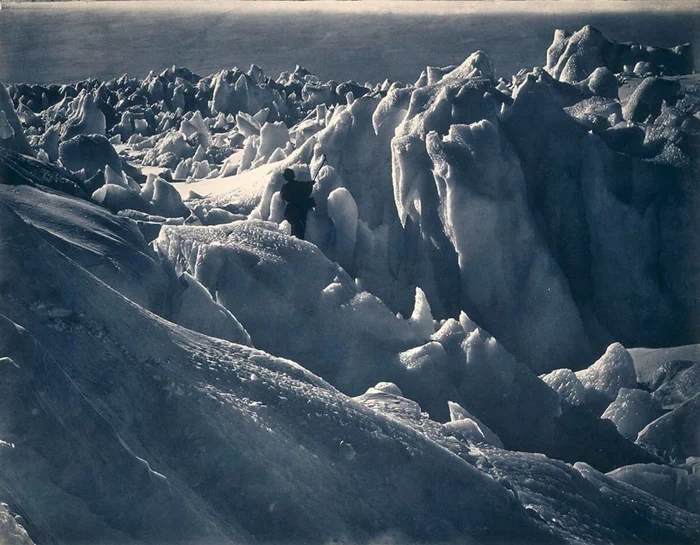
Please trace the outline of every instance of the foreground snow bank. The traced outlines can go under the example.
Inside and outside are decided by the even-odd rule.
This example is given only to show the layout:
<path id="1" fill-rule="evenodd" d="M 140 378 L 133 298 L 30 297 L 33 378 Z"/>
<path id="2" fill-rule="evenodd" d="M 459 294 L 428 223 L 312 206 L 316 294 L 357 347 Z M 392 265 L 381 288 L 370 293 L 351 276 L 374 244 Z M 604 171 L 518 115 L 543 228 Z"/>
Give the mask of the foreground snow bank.
<path id="1" fill-rule="evenodd" d="M 3 469 L 0 494 L 29 519 L 32 537 L 40 543 L 77 535 L 92 542 L 155 543 L 179 539 L 239 543 L 281 540 L 320 543 L 333 539 L 358 543 L 377 535 L 396 535 L 399 542 L 452 540 L 550 542 L 654 541 L 661 533 L 678 543 L 692 543 L 700 534 L 700 519 L 659 499 L 624 486 L 582 464 L 575 469 L 540 455 L 513 453 L 489 446 L 489 431 L 431 421 L 414 402 L 403 399 L 397 386 L 379 384 L 370 395 L 353 401 L 300 366 L 253 349 L 204 336 L 166 322 L 121 296 L 46 243 L 37 231 L 3 204 L 0 209 L 0 285 L 13 287 L 0 291 L 0 350 L 3 355 L 0 438 L 15 448 L 0 448 Z M 50 262 L 53 275 L 40 276 Z"/>
<path id="2" fill-rule="evenodd" d="M 507 451 L 496 447 L 479 432 L 473 420 L 471 425 L 455 426 L 454 423 L 465 422 L 462 418 L 450 423 L 442 425 L 429 420 L 416 404 L 401 397 L 401 392 L 393 385 L 384 383 L 376 386 L 356 399 L 379 411 L 412 427 L 488 474 L 505 486 L 523 503 L 538 523 L 545 525 L 558 538 L 571 543 L 660 542 L 685 542 L 691 536 L 676 526 L 681 517 L 693 526 L 698 517 L 672 505 L 668 497 L 655 494 L 655 490 L 642 489 L 617 482 L 617 472 L 605 475 L 583 463 L 578 463 L 573 466 L 535 454 Z M 681 485 L 678 489 L 684 493 L 675 500 L 692 499 L 692 489 Z M 659 522 L 662 526 L 646 525 L 647 516 Z M 637 468 L 649 468 L 651 465 L 629 466 L 633 471 Z M 663 470 L 673 472 L 669 467 Z"/>
<path id="3" fill-rule="evenodd" d="M 169 323 L 128 301 L 56 251 L 4 204 L 0 208 L 0 284 L 13 286 L 0 294 L 0 348 L 4 357 L 1 438 L 17 448 L 0 450 L 4 470 L 0 491 L 9 503 L 22 506 L 40 543 L 53 535 L 69 541 L 72 534 L 96 543 L 108 539 L 123 543 L 207 539 L 222 543 L 289 538 L 318 543 L 334 538 L 352 541 L 391 530 L 412 539 L 530 536 L 535 540 L 546 537 L 504 487 L 410 428 L 359 406 L 298 365 L 243 346 L 202 336 Z M 40 281 L 38 275 L 50 262 L 53 275 Z M 352 445 L 355 456 L 346 456 L 344 444 Z M 55 483 L 54 471 L 67 476 Z"/>

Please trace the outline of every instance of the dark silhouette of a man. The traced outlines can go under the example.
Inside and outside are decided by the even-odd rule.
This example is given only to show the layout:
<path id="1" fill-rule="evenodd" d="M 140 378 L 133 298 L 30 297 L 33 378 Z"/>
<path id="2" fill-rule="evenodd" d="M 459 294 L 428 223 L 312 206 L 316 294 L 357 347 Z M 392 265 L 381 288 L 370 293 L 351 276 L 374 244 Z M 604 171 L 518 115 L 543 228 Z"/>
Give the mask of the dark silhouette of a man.
<path id="1" fill-rule="evenodd" d="M 281 188 L 281 198 L 287 202 L 285 213 L 285 219 L 291 224 L 292 235 L 300 239 L 304 240 L 307 212 L 315 206 L 315 202 L 311 195 L 314 183 L 313 181 L 299 181 L 295 179 L 295 174 L 292 169 L 286 168 L 283 175 L 287 183 Z"/>

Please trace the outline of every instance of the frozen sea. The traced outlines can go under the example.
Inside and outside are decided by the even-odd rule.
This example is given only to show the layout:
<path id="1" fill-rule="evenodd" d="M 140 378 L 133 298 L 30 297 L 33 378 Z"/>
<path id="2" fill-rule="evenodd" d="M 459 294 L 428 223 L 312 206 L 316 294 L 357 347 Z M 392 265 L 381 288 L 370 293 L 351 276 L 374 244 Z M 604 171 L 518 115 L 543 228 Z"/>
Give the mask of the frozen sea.
<path id="1" fill-rule="evenodd" d="M 388 79 L 413 82 L 425 66 L 459 63 L 477 48 L 489 53 L 500 75 L 508 75 L 525 66 L 541 65 L 555 28 L 577 29 L 588 22 L 598 27 L 610 38 L 666 46 L 688 41 L 700 52 L 700 2 L 552 2 L 373 2 L 258 2 L 196 1 L 86 2 L 5 4 L 0 13 L 0 81 L 40 83 L 70 82 L 91 77 L 106 79 L 126 73 L 140 77 L 175 64 L 188 67 L 203 75 L 234 66 L 245 67 L 255 62 L 273 76 L 300 63 L 324 79 L 369 81 L 376 82 Z"/>

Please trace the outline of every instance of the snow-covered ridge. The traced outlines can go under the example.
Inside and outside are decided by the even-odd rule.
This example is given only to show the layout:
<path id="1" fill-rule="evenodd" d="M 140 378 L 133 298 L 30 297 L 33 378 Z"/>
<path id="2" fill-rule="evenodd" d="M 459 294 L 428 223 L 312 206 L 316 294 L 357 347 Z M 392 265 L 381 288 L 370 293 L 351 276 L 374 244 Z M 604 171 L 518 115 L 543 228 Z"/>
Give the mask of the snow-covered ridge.
<path id="1" fill-rule="evenodd" d="M 273 81 L 256 65 L 203 77 L 176 67 L 140 80 L 129 77 L 57 86 L 0 85 L 0 503 L 0 538 L 19 543 L 229 543 L 409 542 L 695 543 L 700 538 L 699 423 L 700 365 L 696 296 L 700 282 L 697 174 L 700 127 L 700 84 L 688 71 L 690 50 L 619 44 L 588 26 L 572 34 L 557 30 L 544 66 L 499 79 L 485 51 L 475 51 L 459 66 L 427 67 L 414 84 L 321 81 L 300 66 Z M 305 241 L 291 237 L 280 192 L 285 167 L 315 182 Z M 624 347 L 690 345 L 657 350 Z"/>

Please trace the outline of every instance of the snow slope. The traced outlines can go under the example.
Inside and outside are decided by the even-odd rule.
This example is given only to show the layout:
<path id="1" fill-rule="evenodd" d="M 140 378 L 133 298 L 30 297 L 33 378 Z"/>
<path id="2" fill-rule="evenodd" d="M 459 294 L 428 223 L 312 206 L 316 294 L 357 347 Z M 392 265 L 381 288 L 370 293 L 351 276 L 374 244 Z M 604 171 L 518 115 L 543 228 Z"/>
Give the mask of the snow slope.
<path id="1" fill-rule="evenodd" d="M 156 312 L 165 311 L 168 288 L 168 279 L 165 273 L 146 244 L 138 228 L 130 221 L 115 216 L 103 208 L 86 201 L 75 199 L 61 193 L 44 191 L 24 185 L 18 186 L 0 185 L 0 200 L 27 221 L 39 229 L 52 244 L 93 274 L 133 301 Z"/>
<path id="2" fill-rule="evenodd" d="M 575 469 L 544 457 L 498 451 L 493 455 L 449 435 L 440 424 L 427 420 L 424 428 L 350 400 L 300 366 L 253 349 L 203 336 L 168 323 L 121 296 L 54 249 L 5 205 L 0 206 L 0 287 L 3 408 L 0 491 L 13 508 L 27 518 L 30 535 L 40 543 L 193 541 L 236 542 L 267 539 L 319 543 L 333 538 L 352 541 L 390 532 L 400 540 L 474 538 L 479 542 L 518 540 L 542 543 L 553 541 L 600 543 L 623 539 L 652 540 L 662 534 L 678 542 L 691 542 L 700 535 L 700 519 L 614 483 L 586 466 Z M 561 479 L 578 482 L 554 504 L 545 497 L 561 493 Z M 621 523 L 603 506 L 631 509 Z M 563 509 L 569 518 L 565 528 L 552 513 Z M 40 276 L 50 262 L 54 273 L 48 278 Z M 635 530 L 636 521 L 645 518 L 645 527 Z"/>
<path id="3" fill-rule="evenodd" d="M 30 533 L 41 542 L 161 542 L 168 539 L 228 542 L 258 538 L 321 542 L 332 538 L 359 539 L 391 529 L 412 538 L 471 536 L 495 539 L 519 535 L 543 536 L 508 491 L 469 465 L 409 428 L 363 409 L 296 364 L 171 325 L 119 295 L 51 247 L 38 233 L 3 204 L 1 211 L 1 287 L 3 374 L 3 441 L 15 446 L 0 449 L 3 458 L 2 493 L 30 522 Z M 340 442 L 352 444 L 357 456 L 349 461 L 338 456 Z M 53 275 L 38 280 L 50 262 Z M 506 529 L 500 523 L 505 517 L 512 522 Z"/>

